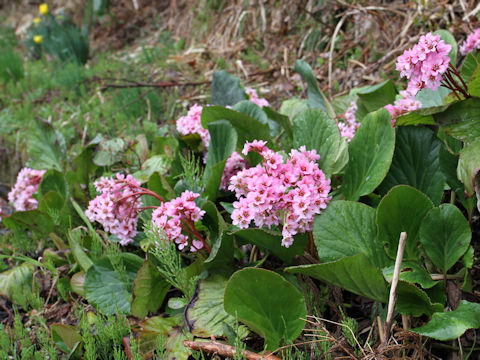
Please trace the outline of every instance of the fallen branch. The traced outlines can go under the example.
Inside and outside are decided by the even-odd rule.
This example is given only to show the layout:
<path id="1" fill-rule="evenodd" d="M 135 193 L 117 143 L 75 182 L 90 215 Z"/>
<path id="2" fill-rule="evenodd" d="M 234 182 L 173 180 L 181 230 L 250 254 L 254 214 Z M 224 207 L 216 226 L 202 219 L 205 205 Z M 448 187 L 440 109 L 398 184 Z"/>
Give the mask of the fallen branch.
<path id="1" fill-rule="evenodd" d="M 220 343 L 216 341 L 206 342 L 202 341 L 198 341 L 184 340 L 183 345 L 193 350 L 197 351 L 201 350 L 207 353 L 213 353 L 226 357 L 234 358 L 237 354 L 237 349 L 233 346 Z M 263 355 L 259 354 L 246 350 L 244 350 L 242 354 L 247 360 L 280 360 L 279 358 L 271 354 L 267 354 Z"/>
<path id="2" fill-rule="evenodd" d="M 385 323 L 385 334 L 384 338 L 385 345 L 389 338 L 393 319 L 393 315 L 396 302 L 397 294 L 396 292 L 400 273 L 401 267 L 407 236 L 406 232 L 401 232 L 397 252 L 394 271 L 392 281 L 389 298 L 387 317 Z"/>

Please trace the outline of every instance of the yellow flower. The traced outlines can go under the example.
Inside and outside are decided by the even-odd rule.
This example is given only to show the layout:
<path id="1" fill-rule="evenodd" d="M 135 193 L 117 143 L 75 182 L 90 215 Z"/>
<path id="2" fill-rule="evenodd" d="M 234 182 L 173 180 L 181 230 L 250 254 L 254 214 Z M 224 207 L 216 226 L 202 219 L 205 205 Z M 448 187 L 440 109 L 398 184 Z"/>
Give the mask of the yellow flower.
<path id="1" fill-rule="evenodd" d="M 33 22 L 36 26 L 42 21 L 41 18 L 37 17 L 33 19 Z"/>
<path id="2" fill-rule="evenodd" d="M 46 15 L 48 14 L 48 5 L 45 3 L 44 3 L 39 6 L 39 10 L 40 14 L 45 16 Z"/>
<path id="3" fill-rule="evenodd" d="M 35 35 L 33 38 L 34 43 L 39 44 L 41 44 L 43 41 L 43 37 L 40 35 Z"/>

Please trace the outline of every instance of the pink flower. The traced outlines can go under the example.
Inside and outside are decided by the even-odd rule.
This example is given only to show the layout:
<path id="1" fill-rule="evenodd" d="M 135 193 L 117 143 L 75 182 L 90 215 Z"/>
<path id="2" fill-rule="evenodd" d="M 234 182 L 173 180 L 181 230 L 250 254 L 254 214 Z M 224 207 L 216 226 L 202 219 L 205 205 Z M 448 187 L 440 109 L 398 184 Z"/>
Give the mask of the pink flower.
<path id="1" fill-rule="evenodd" d="M 13 205 L 16 211 L 27 211 L 36 209 L 38 205 L 38 201 L 32 195 L 38 191 L 39 186 L 46 171 L 44 170 L 36 170 L 28 168 L 23 168 L 18 174 L 16 183 L 8 195 L 8 199 Z"/>
<path id="2" fill-rule="evenodd" d="M 266 107 L 270 106 L 269 102 L 265 99 L 263 98 L 259 98 L 257 93 L 255 89 L 251 88 L 246 88 L 245 91 L 249 97 L 249 101 L 253 102 L 254 103 L 260 107 Z"/>
<path id="3" fill-rule="evenodd" d="M 413 97 L 409 91 L 401 91 L 402 98 L 395 101 L 393 105 L 391 104 L 386 105 L 385 108 L 391 115 L 391 122 L 392 126 L 395 126 L 396 120 L 399 116 L 403 115 L 421 108 L 422 104 Z"/>
<path id="4" fill-rule="evenodd" d="M 441 40 L 439 35 L 435 35 L 430 33 L 421 36 L 419 42 L 414 45 L 412 49 L 405 50 L 403 54 L 397 58 L 396 68 L 400 73 L 401 77 L 405 77 L 410 80 L 408 84 L 408 90 L 412 95 L 416 95 L 419 90 L 425 88 L 436 90 L 441 83 L 443 74 L 447 71 L 449 65 L 450 59 L 448 55 L 451 49 L 451 45 Z"/>
<path id="5" fill-rule="evenodd" d="M 227 160 L 225 166 L 222 176 L 220 187 L 220 189 L 224 190 L 228 190 L 228 186 L 232 177 L 242 170 L 246 168 L 247 164 L 245 159 L 240 155 L 235 150 Z"/>
<path id="6" fill-rule="evenodd" d="M 195 104 L 189 110 L 186 116 L 181 117 L 177 120 L 176 125 L 178 132 L 182 135 L 199 134 L 203 144 L 208 149 L 210 141 L 210 135 L 207 129 L 203 128 L 201 121 L 201 115 L 203 108 L 202 106 Z"/>
<path id="7" fill-rule="evenodd" d="M 168 240 L 173 241 L 178 245 L 178 249 L 182 250 L 190 245 L 189 237 L 182 233 L 182 226 L 185 222 L 188 229 L 189 224 L 194 223 L 202 219 L 205 212 L 196 206 L 194 200 L 200 195 L 187 190 L 183 192 L 180 196 L 168 202 L 164 202 L 156 209 L 152 212 L 152 220 L 153 224 L 164 231 Z M 190 251 L 194 252 L 203 248 L 203 242 L 195 239 L 191 241 Z"/>
<path id="8" fill-rule="evenodd" d="M 462 55 L 465 55 L 471 52 L 475 49 L 480 49 L 480 28 L 477 28 L 474 32 L 468 35 L 467 38 L 461 46 L 460 51 Z"/>
<path id="9" fill-rule="evenodd" d="M 282 233 L 283 237 L 282 245 L 288 247 L 293 243 L 293 235 L 312 230 L 314 216 L 321 213 L 329 201 L 330 180 L 326 179 L 324 173 L 320 170 L 316 161 L 319 157 L 315 150 L 307 151 L 304 146 L 291 152 L 285 163 L 282 155 L 269 149 L 264 141 L 254 141 L 250 143 L 247 142 L 244 148 L 244 152 L 253 151 L 257 152 L 263 157 L 263 162 L 255 167 L 242 170 L 236 175 L 231 178 L 229 190 L 234 191 L 238 201 L 233 203 L 234 209 L 231 216 L 233 225 L 243 228 L 248 228 L 252 220 L 257 227 L 269 227 L 283 225 Z"/>
<path id="10" fill-rule="evenodd" d="M 138 216 L 141 206 L 140 196 L 135 195 L 140 184 L 132 175 L 124 175 L 120 173 L 111 178 L 102 178 L 94 183 L 95 188 L 99 195 L 90 202 L 85 214 L 90 221 L 96 221 L 100 223 L 106 231 L 117 236 L 120 240 L 120 245 L 127 245 L 132 242 L 137 233 L 137 226 Z"/>

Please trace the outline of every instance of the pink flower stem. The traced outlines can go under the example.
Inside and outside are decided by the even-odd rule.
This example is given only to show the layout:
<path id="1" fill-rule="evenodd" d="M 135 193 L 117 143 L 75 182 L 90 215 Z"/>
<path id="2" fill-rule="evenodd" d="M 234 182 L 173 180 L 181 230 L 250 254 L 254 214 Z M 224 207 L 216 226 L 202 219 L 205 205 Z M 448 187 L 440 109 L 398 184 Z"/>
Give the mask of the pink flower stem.
<path id="1" fill-rule="evenodd" d="M 470 98 L 471 96 L 463 89 L 460 86 L 455 80 L 452 75 L 453 71 L 452 73 L 451 69 L 448 69 L 446 73 L 445 72 L 445 77 L 449 80 L 450 84 L 456 89 L 453 91 L 457 91 L 459 92 L 466 98 Z"/>
<path id="2" fill-rule="evenodd" d="M 142 195 L 149 195 L 154 197 L 163 202 L 164 202 L 164 199 L 159 195 L 154 192 L 144 188 L 140 187 L 137 188 L 141 190 L 142 191 L 135 192 L 137 193 L 130 194 L 117 200 L 117 202 L 120 202 L 133 196 Z"/>
<path id="3" fill-rule="evenodd" d="M 202 242 L 204 246 L 208 253 L 209 255 L 211 251 L 211 249 L 210 248 L 200 233 L 196 229 L 194 225 L 190 220 L 185 219 L 183 220 L 185 224 L 190 230 L 189 232 L 190 232 Z"/>
<path id="4" fill-rule="evenodd" d="M 460 80 L 466 92 L 468 93 L 468 88 L 467 84 L 466 84 L 461 76 L 461 75 L 452 63 L 449 63 L 449 66 L 451 70 Z M 470 97 L 469 93 L 468 96 L 469 97 Z"/>

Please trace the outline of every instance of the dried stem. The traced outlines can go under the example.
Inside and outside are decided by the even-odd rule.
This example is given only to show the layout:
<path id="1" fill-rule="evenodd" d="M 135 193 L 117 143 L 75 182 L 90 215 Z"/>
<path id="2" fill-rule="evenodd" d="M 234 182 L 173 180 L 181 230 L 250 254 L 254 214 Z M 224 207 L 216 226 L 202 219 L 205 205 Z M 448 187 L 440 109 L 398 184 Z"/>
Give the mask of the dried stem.
<path id="1" fill-rule="evenodd" d="M 207 353 L 212 353 L 220 355 L 225 357 L 234 358 L 237 354 L 237 349 L 233 346 L 224 344 L 214 341 L 209 342 L 199 341 L 184 340 L 183 345 L 193 350 L 197 351 L 201 350 Z M 247 350 L 243 350 L 242 355 L 248 360 L 280 360 L 279 358 L 271 354 L 262 355 Z"/>
<path id="2" fill-rule="evenodd" d="M 385 334 L 384 339 L 385 345 L 389 338 L 393 319 L 393 315 L 396 302 L 397 293 L 396 293 L 402 262 L 407 236 L 406 232 L 401 232 L 400 236 L 394 270 L 392 282 L 390 292 L 389 299 L 387 316 L 385 324 Z"/>

